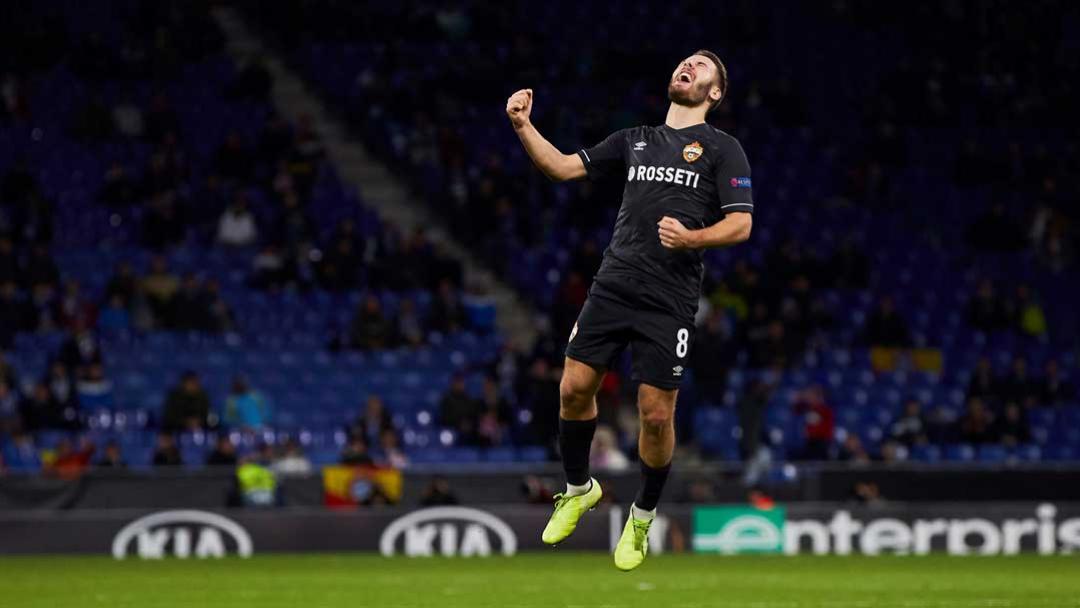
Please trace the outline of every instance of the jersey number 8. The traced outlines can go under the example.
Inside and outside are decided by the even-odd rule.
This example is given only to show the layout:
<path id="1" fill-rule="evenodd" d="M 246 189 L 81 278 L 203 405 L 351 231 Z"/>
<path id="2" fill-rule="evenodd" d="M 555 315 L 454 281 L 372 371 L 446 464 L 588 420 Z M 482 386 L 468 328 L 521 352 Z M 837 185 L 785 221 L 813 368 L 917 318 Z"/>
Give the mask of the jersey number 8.
<path id="1" fill-rule="evenodd" d="M 685 328 L 680 328 L 677 333 L 676 355 L 680 358 L 685 357 L 688 351 L 689 330 Z"/>

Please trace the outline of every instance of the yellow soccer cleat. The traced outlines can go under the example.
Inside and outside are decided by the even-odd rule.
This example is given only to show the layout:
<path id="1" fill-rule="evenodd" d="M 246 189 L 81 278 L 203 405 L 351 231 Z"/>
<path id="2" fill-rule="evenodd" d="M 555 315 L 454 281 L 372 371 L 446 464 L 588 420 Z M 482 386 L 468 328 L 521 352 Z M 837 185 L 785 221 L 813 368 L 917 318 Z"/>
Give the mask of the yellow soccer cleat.
<path id="1" fill-rule="evenodd" d="M 571 535 L 576 528 L 579 520 L 585 512 L 594 508 L 602 498 L 602 491 L 600 485 L 595 479 L 591 479 L 591 488 L 584 494 L 572 496 L 561 494 L 555 494 L 555 509 L 542 535 L 543 542 L 552 545 L 559 543 Z"/>
<path id="2" fill-rule="evenodd" d="M 616 567 L 623 571 L 629 571 L 639 566 L 644 560 L 648 551 L 648 531 L 653 520 L 635 519 L 632 513 L 628 518 L 621 536 L 615 548 L 614 559 Z"/>

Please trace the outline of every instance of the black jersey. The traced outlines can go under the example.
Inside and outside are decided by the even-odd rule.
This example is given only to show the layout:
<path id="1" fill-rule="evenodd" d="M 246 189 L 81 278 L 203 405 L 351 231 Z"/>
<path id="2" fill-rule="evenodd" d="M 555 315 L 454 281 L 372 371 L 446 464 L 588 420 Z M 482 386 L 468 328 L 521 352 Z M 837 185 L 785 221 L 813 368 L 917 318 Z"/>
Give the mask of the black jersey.
<path id="1" fill-rule="evenodd" d="M 702 250 L 666 250 L 659 241 L 657 222 L 665 215 L 678 219 L 689 229 L 700 229 L 720 221 L 727 212 L 753 212 L 750 170 L 744 151 L 735 138 L 703 122 L 680 130 L 665 126 L 643 126 L 616 131 L 597 146 L 578 151 L 590 179 L 622 176 L 626 182 L 613 236 L 596 277 L 597 282 L 631 276 L 652 292 L 656 301 L 682 316 L 695 314 L 704 270 Z"/>

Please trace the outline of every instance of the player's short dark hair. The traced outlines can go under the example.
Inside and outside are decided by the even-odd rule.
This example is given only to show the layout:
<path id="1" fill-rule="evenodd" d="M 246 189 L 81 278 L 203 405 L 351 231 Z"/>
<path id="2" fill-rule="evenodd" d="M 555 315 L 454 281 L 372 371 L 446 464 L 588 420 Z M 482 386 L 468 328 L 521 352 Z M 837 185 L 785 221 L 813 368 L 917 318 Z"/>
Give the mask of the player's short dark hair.
<path id="1" fill-rule="evenodd" d="M 705 56 L 710 59 L 715 65 L 717 69 L 717 85 L 721 91 L 721 98 L 710 103 L 709 112 L 717 108 L 727 95 L 728 87 L 728 76 L 726 67 L 716 53 L 706 49 L 699 49 L 693 54 Z"/>

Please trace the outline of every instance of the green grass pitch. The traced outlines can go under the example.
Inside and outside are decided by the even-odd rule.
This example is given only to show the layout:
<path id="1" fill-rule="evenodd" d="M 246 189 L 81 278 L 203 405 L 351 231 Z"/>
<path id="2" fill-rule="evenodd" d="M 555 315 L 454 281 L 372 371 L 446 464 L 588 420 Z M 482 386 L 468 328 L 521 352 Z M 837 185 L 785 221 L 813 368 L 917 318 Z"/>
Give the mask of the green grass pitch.
<path id="1" fill-rule="evenodd" d="M 637 572 L 618 573 L 607 555 L 553 552 L 505 558 L 473 559 L 391 559 L 368 555 L 262 555 L 246 560 L 233 558 L 217 561 L 117 561 L 103 557 L 0 558 L 0 605 L 8 608 L 39 607 L 190 607 L 327 608 L 368 606 L 384 608 L 523 607 L 612 608 L 616 607 L 845 608 L 1052 608 L 1080 607 L 1080 557 L 949 558 L 945 557 L 724 557 L 669 555 L 652 557 Z"/>

